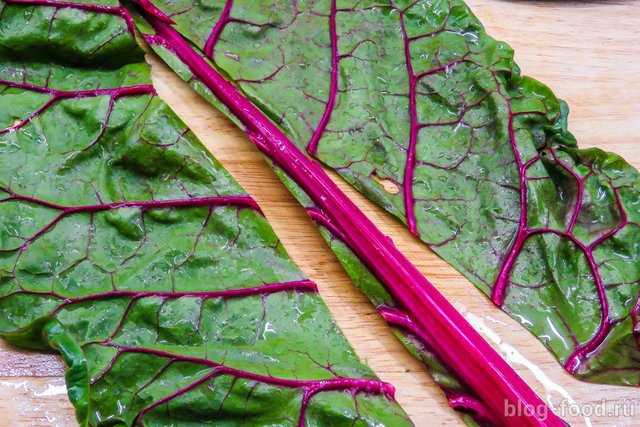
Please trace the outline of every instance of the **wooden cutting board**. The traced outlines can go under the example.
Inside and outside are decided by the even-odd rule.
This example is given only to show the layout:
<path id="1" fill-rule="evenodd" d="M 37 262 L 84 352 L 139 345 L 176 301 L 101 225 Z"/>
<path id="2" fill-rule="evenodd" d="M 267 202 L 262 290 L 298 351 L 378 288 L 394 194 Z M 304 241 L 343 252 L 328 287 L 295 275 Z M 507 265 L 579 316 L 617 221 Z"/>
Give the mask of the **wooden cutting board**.
<path id="1" fill-rule="evenodd" d="M 467 0 L 493 36 L 509 43 L 517 51 L 516 59 L 523 72 L 548 84 L 572 108 L 569 126 L 583 148 L 595 146 L 621 154 L 636 167 L 640 165 L 640 1 L 535 1 Z M 384 379 L 397 387 L 397 398 L 418 426 L 436 425 L 453 426 L 461 423 L 421 365 L 411 358 L 389 331 L 367 300 L 357 292 L 309 219 L 277 179 L 252 144 L 218 112 L 201 100 L 154 57 L 150 57 L 154 79 L 160 94 L 188 124 L 213 153 L 259 203 L 294 260 L 320 286 L 320 291 L 340 326 L 363 359 Z M 397 223 L 340 181 L 341 186 L 420 269 L 462 311 L 491 331 L 490 337 L 501 340 L 499 351 L 507 352 L 514 367 L 542 396 L 557 402 L 568 397 L 588 411 L 603 409 L 609 413 L 591 416 L 592 425 L 640 426 L 640 389 L 587 384 L 577 381 L 566 374 L 541 344 L 514 321 L 493 306 L 467 280 L 441 260 Z M 0 344 L 0 426 L 74 426 L 73 412 L 67 401 L 62 376 L 63 366 L 56 356 L 22 352 Z M 588 425 L 584 417 L 566 417 L 575 425 Z M 565 414 L 575 413 L 577 407 L 567 404 Z"/>

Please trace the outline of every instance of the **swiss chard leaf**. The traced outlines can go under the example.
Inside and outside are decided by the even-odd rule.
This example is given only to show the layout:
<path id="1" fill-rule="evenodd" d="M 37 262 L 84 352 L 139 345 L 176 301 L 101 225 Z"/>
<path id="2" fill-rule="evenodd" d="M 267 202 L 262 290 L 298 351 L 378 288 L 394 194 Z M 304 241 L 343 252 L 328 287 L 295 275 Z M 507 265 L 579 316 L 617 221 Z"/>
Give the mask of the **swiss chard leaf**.
<path id="1" fill-rule="evenodd" d="M 68 393 L 82 425 L 411 425 L 409 419 L 393 400 L 394 387 L 378 380 L 369 368 L 361 363 L 332 320 L 314 285 L 292 262 L 255 203 L 155 93 L 143 52 L 136 43 L 129 13 L 116 3 L 106 4 L 11 0 L 0 2 L 0 249 L 0 336 L 15 344 L 36 349 L 57 349 L 66 361 Z"/>
<path id="2" fill-rule="evenodd" d="M 142 9 L 146 20 L 138 19 L 137 24 L 146 40 L 194 89 L 223 110 L 243 129 L 271 163 L 280 177 L 306 209 L 309 215 L 327 232 L 326 238 L 344 243 L 345 251 L 341 260 L 357 283 L 365 283 L 347 264 L 355 257 L 373 280 L 361 286 L 408 347 L 433 370 L 434 376 L 449 396 L 452 406 L 463 411 L 465 420 L 516 426 L 531 425 L 566 425 L 563 421 L 552 413 L 538 396 L 434 287 L 375 226 L 337 186 L 318 164 L 310 159 L 289 140 L 278 127 L 233 84 L 226 79 L 213 65 L 173 28 L 171 19 L 151 5 L 144 5 Z M 505 402 L 530 409 L 514 416 L 507 415 L 504 409 Z"/>
<path id="3" fill-rule="evenodd" d="M 465 4 L 458 0 L 416 1 L 231 1 L 202 4 L 187 0 L 166 2 L 158 0 L 153 3 L 176 23 L 173 27 L 190 40 L 258 106 L 298 146 L 337 171 L 344 179 L 406 224 L 409 229 L 544 342 L 570 373 L 586 380 L 633 385 L 640 383 L 639 311 L 640 265 L 638 205 L 640 180 L 637 171 L 618 156 L 595 149 L 581 151 L 566 126 L 568 108 L 544 84 L 520 75 L 509 46 L 490 38 Z"/>

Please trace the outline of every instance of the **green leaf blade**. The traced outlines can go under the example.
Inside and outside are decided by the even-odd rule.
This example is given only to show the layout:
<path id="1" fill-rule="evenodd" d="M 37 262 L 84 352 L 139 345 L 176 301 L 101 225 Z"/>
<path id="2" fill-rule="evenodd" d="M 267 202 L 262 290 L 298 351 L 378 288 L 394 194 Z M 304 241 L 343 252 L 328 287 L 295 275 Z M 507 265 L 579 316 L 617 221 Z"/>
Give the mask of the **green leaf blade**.
<path id="1" fill-rule="evenodd" d="M 477 19 L 461 0 L 430 2 L 312 2 L 291 6 L 291 2 L 221 2 L 205 11 L 200 5 L 154 2 L 167 13 L 175 13 L 176 29 L 204 52 L 298 146 L 337 171 L 347 181 L 399 219 L 502 308 L 523 322 L 559 359 L 570 373 L 587 380 L 638 385 L 639 353 L 636 337 L 640 273 L 631 268 L 608 261 L 625 258 L 637 266 L 635 207 L 640 179 L 636 170 L 614 154 L 578 149 L 574 138 L 567 130 L 568 107 L 544 85 L 519 73 L 511 47 L 488 36 Z M 534 265 L 551 272 L 543 283 L 535 274 L 526 274 Z M 557 261 L 569 257 L 569 271 L 556 271 Z M 616 360 L 604 355 L 618 351 L 626 356 Z M 536 291 L 541 285 L 550 287 L 543 293 Z"/>
<path id="2" fill-rule="evenodd" d="M 333 321 L 313 284 L 294 264 L 255 203 L 155 93 L 142 52 L 133 37 L 130 14 L 119 4 L 7 1 L 0 4 L 0 103 L 3 114 L 0 132 L 1 245 L 0 336 L 19 346 L 60 351 L 68 367 L 67 385 L 81 425 L 189 425 L 317 425 L 328 419 L 336 425 L 411 425 L 410 421 L 393 399 L 394 387 L 381 381 L 358 358 Z"/>

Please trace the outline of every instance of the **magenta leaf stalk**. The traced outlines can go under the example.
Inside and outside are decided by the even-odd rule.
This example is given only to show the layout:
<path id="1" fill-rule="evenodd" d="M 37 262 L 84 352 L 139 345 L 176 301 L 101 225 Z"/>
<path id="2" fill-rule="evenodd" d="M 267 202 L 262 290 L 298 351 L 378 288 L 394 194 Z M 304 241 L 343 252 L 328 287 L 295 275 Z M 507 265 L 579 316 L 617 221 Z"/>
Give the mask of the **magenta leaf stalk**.
<path id="1" fill-rule="evenodd" d="M 338 230 L 346 237 L 347 243 L 401 305 L 441 359 L 456 372 L 468 387 L 482 399 L 483 403 L 504 426 L 561 426 L 565 423 L 550 411 L 541 411 L 546 405 L 536 394 L 415 267 L 402 254 L 336 185 L 316 162 L 309 159 L 236 87 L 219 74 L 185 39 L 169 26 L 151 16 L 146 17 L 157 33 L 147 39 L 150 43 L 161 44 L 176 54 L 190 69 L 243 124 L 248 135 L 263 153 L 290 176 L 307 194 Z M 505 416 L 504 409 L 506 403 L 529 409 L 513 417 Z M 544 412 L 549 416 L 539 415 Z"/>
<path id="2" fill-rule="evenodd" d="M 119 2 L 104 4 L 51 0 L 0 0 L 0 99 L 3 121 L 0 131 L 0 259 L 0 337 L 18 347 L 59 352 L 63 362 L 67 392 L 80 426 L 132 425 L 217 424 L 222 421 L 252 425 L 296 424 L 300 427 L 320 423 L 348 425 L 364 420 L 375 425 L 411 426 L 411 421 L 394 399 L 394 387 L 382 381 L 358 357 L 332 319 L 313 282 L 293 263 L 258 206 L 154 91 L 144 53 L 135 37 L 133 16 Z M 171 19 L 147 0 L 136 1 L 160 22 L 171 23 Z"/>
<path id="3" fill-rule="evenodd" d="M 581 149 L 567 127 L 569 107 L 542 83 L 521 74 L 509 45 L 490 36 L 464 1 L 356 2 L 351 4 L 329 0 L 317 3 L 276 1 L 261 9 L 247 8 L 245 3 L 224 0 L 212 8 L 197 3 L 181 4 L 159 0 L 153 2 L 176 21 L 172 26 L 222 75 L 240 89 L 305 154 L 334 170 L 358 191 L 408 226 L 409 230 L 464 275 L 496 304 L 541 340 L 572 376 L 592 382 L 637 385 L 640 365 L 637 317 L 631 303 L 636 300 L 640 287 L 637 267 L 639 256 L 634 241 L 640 221 L 636 207 L 640 178 L 637 169 L 619 156 L 596 149 Z M 365 264 L 360 262 L 334 219 L 319 216 L 322 210 L 276 165 L 276 170 L 299 201 L 323 222 L 323 235 L 351 277 L 376 306 L 398 306 Z M 160 56 L 200 94 L 239 124 L 239 120 L 168 49 L 155 47 Z M 398 337 L 433 371 L 443 366 L 431 350 L 422 354 L 414 338 L 402 332 Z M 153 38 L 153 30 L 142 23 L 139 28 Z"/>

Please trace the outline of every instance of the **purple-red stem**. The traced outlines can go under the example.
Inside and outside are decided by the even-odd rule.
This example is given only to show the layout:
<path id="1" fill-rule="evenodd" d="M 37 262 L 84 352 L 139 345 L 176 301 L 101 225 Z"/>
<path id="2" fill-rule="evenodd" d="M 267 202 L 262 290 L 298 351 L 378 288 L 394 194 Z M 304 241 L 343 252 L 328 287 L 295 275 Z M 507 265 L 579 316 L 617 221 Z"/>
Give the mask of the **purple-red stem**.
<path id="1" fill-rule="evenodd" d="M 205 45 L 204 50 L 206 56 L 211 58 L 213 54 L 214 48 L 229 18 L 232 6 L 233 6 L 233 0 L 226 0 L 224 8 L 220 17 L 214 27 L 210 35 L 207 40 Z"/>
<path id="2" fill-rule="evenodd" d="M 389 384 L 375 379 L 338 377 L 334 378 L 314 380 L 299 380 L 271 377 L 229 367 L 209 360 L 173 354 L 159 350 L 119 346 L 114 344 L 104 344 L 118 348 L 118 354 L 109 365 L 111 367 L 121 353 L 137 353 L 148 354 L 169 359 L 167 366 L 174 361 L 191 362 L 213 367 L 212 371 L 193 383 L 157 401 L 140 411 L 134 422 L 144 425 L 143 416 L 151 410 L 199 386 L 217 375 L 228 374 L 237 377 L 272 385 L 301 389 L 303 394 L 298 425 L 305 426 L 305 413 L 313 396 L 323 391 L 348 391 L 354 396 L 361 392 L 384 395 L 392 400 L 396 390 Z M 184 297 L 192 297 L 204 299 L 217 298 L 234 298 L 255 295 L 265 295 L 278 292 L 296 291 L 301 292 L 317 292 L 317 287 L 313 282 L 305 280 L 264 285 L 249 288 L 204 292 L 154 292 L 118 290 L 76 298 L 67 298 L 53 292 L 18 291 L 5 295 L 1 299 L 17 294 L 45 295 L 61 299 L 62 303 L 53 311 L 51 315 L 68 305 L 101 299 L 127 297 L 131 299 L 127 312 L 131 306 L 131 302 L 141 298 L 156 297 L 168 299 Z M 77 213 L 93 213 L 107 210 L 125 208 L 155 209 L 206 206 L 236 205 L 250 208 L 260 211 L 257 205 L 249 196 L 225 196 L 174 200 L 102 203 L 96 205 L 74 206 L 64 206 L 30 197 L 17 194 L 6 186 L 0 189 L 9 195 L 3 201 L 17 200 L 36 204 L 60 211 L 59 215 L 29 240 L 33 240 L 51 228 L 64 216 Z M 51 94 L 52 98 L 26 119 L 0 133 L 16 130 L 38 115 L 60 99 L 107 95 L 111 96 L 112 102 L 119 97 L 147 93 L 155 94 L 153 87 L 147 85 L 134 87 L 80 91 L 61 91 L 45 87 L 0 80 L 0 84 L 21 89 Z M 125 9 L 98 5 L 42 0 L 7 0 L 11 2 L 24 4 L 74 8 L 104 13 L 118 14 L 125 19 L 130 30 L 133 34 L 133 21 Z M 172 22 L 167 17 L 147 0 L 137 0 L 138 4 L 150 10 L 151 15 L 163 22 Z"/>
<path id="3" fill-rule="evenodd" d="M 521 160 L 514 129 L 514 114 L 507 98 L 503 96 L 508 112 L 508 121 L 509 138 L 518 169 L 520 184 L 520 216 L 518 228 L 515 238 L 492 290 L 491 298 L 494 303 L 501 307 L 504 303 L 514 265 L 525 243 L 531 236 L 539 234 L 554 234 L 569 240 L 581 250 L 586 258 L 593 276 L 601 308 L 601 314 L 600 323 L 595 333 L 588 341 L 577 346 L 571 355 L 565 360 L 564 366 L 567 371 L 573 374 L 578 370 L 580 366 L 604 341 L 608 335 L 613 324 L 609 316 L 609 305 L 604 284 L 598 270 L 598 265 L 594 257 L 593 252 L 596 247 L 624 227 L 628 222 L 627 215 L 617 190 L 613 188 L 618 210 L 621 216 L 621 221 L 615 228 L 605 233 L 588 246 L 579 241 L 572 233 L 579 216 L 580 209 L 583 201 L 584 187 L 583 179 L 568 165 L 559 159 L 555 150 L 550 150 L 554 160 L 575 179 L 577 186 L 576 201 L 566 231 L 564 232 L 548 228 L 531 229 L 528 225 L 528 202 L 527 198 L 528 184 L 527 172 L 530 166 L 541 159 L 538 154 L 525 163 Z"/>
<path id="4" fill-rule="evenodd" d="M 11 132 L 19 129 L 41 114 L 51 106 L 60 100 L 67 99 L 76 99 L 101 96 L 110 96 L 112 100 L 107 115 L 107 119 L 110 114 L 113 107 L 113 102 L 120 97 L 147 95 L 156 95 L 155 88 L 151 85 L 141 85 L 103 89 L 96 89 L 73 91 L 64 91 L 51 88 L 44 86 L 39 86 L 26 83 L 16 82 L 0 79 L 0 85 L 4 85 L 11 88 L 14 88 L 52 95 L 52 97 L 39 108 L 24 119 L 13 125 L 7 128 L 0 130 L 0 134 Z M 17 0 L 26 5 L 26 0 Z"/>
<path id="5" fill-rule="evenodd" d="M 54 292 L 46 292 L 23 290 L 15 291 L 7 294 L 0 297 L 0 300 L 6 298 L 16 295 L 26 295 L 47 296 L 62 300 L 62 303 L 50 314 L 54 314 L 64 307 L 70 305 L 90 301 L 123 297 L 128 297 L 132 300 L 155 297 L 165 299 L 172 299 L 186 297 L 205 299 L 210 299 L 221 298 L 226 299 L 239 298 L 256 295 L 269 295 L 275 293 L 291 291 L 317 293 L 317 285 L 313 282 L 309 280 L 294 281 L 266 284 L 254 287 L 221 290 L 217 291 L 170 292 L 150 291 L 139 291 L 117 290 L 75 298 L 66 297 Z"/>
<path id="6" fill-rule="evenodd" d="M 452 408 L 460 410 L 468 410 L 473 411 L 473 418 L 480 421 L 483 421 L 492 425 L 496 425 L 496 422 L 492 414 L 488 412 L 485 406 L 478 400 L 465 394 L 460 394 L 450 393 L 447 398 Z"/>
<path id="7" fill-rule="evenodd" d="M 258 205 L 251 197 L 246 195 L 232 196 L 224 196 L 184 199 L 166 200 L 139 201 L 127 202 L 102 203 L 95 205 L 73 206 L 63 206 L 35 198 L 17 194 L 7 187 L 0 186 L 0 190 L 8 194 L 10 196 L 0 200 L 0 203 L 15 200 L 31 203 L 46 207 L 60 211 L 60 213 L 52 220 L 24 242 L 20 247 L 11 249 L 0 249 L 0 253 L 12 252 L 26 248 L 27 245 L 47 232 L 66 216 L 79 213 L 94 213 L 103 211 L 127 208 L 136 208 L 144 210 L 196 207 L 237 206 L 241 208 L 249 208 L 262 213 Z"/>
<path id="8" fill-rule="evenodd" d="M 432 349 L 434 344 L 430 342 L 430 337 L 424 333 L 414 321 L 403 311 L 399 309 L 383 306 L 376 307 L 377 308 L 382 317 L 389 325 L 406 331 L 410 333 L 420 340 L 424 345 Z"/>
<path id="9" fill-rule="evenodd" d="M 331 9 L 329 18 L 330 26 L 331 50 L 331 76 L 329 96 L 323 115 L 307 146 L 307 151 L 311 156 L 316 156 L 318 144 L 329 122 L 336 101 L 339 67 L 338 44 L 337 36 L 336 19 L 337 9 L 336 0 L 332 0 L 331 5 Z"/>
<path id="10" fill-rule="evenodd" d="M 472 411 L 472 418 L 483 422 L 490 421 L 491 425 L 499 425 L 483 403 L 474 396 L 467 392 L 451 389 L 446 386 L 440 385 L 445 393 L 452 408 L 460 410 L 461 409 Z M 399 309 L 385 306 L 378 306 L 377 308 L 385 321 L 391 326 L 412 335 L 427 349 L 433 352 L 433 347 L 428 341 L 430 338 L 424 334 L 405 312 Z M 450 372 L 450 375 L 459 380 L 456 376 L 456 372 Z"/>
<path id="11" fill-rule="evenodd" d="M 165 357 L 171 360 L 199 364 L 211 367 L 213 371 L 187 386 L 157 401 L 143 409 L 138 415 L 136 419 L 140 423 L 145 414 L 154 408 L 167 402 L 202 384 L 217 375 L 228 374 L 237 378 L 241 378 L 282 387 L 299 389 L 303 391 L 300 414 L 298 424 L 301 427 L 305 426 L 305 414 L 311 399 L 316 394 L 327 391 L 349 390 L 354 395 L 360 392 L 383 395 L 390 399 L 394 398 L 395 390 L 392 385 L 375 379 L 338 377 L 334 378 L 313 380 L 299 380 L 280 378 L 257 374 L 250 372 L 229 367 L 207 359 L 179 355 L 155 349 L 120 346 L 115 344 L 106 344 L 118 349 L 119 354 L 128 353 L 148 354 L 159 357 Z"/>
<path id="12" fill-rule="evenodd" d="M 81 10 L 85 11 L 117 15 L 121 17 L 126 23 L 128 31 L 133 35 L 135 34 L 133 18 L 123 6 L 118 7 L 95 4 L 53 0 L 2 0 L 6 3 L 13 4 L 30 5 L 49 6 L 59 8 L 68 8 Z"/>
<path id="13" fill-rule="evenodd" d="M 323 211 L 315 207 L 310 207 L 305 210 L 310 217 L 319 225 L 327 229 L 330 233 L 341 241 L 346 245 L 350 247 L 348 236 L 343 233 Z"/>
<path id="14" fill-rule="evenodd" d="M 137 208 L 145 210 L 191 207 L 235 206 L 249 208 L 260 211 L 260 209 L 256 202 L 249 196 L 245 195 L 233 196 L 221 196 L 183 199 L 161 200 L 104 203 L 93 205 L 71 206 L 64 206 L 21 195 L 16 195 L 9 193 L 11 196 L 1 201 L 18 200 L 43 206 L 62 211 L 60 215 L 68 215 L 78 213 L 93 213 L 108 210 L 127 208 Z M 0 190 L 7 192 L 4 188 L 0 187 Z"/>
<path id="15" fill-rule="evenodd" d="M 633 324 L 633 331 L 640 336 L 640 294 L 633 309 L 631 313 L 631 316 Z"/>
<path id="16" fill-rule="evenodd" d="M 414 72 L 411 60 L 410 45 L 410 39 L 407 33 L 404 21 L 404 12 L 400 10 L 400 23 L 403 35 L 405 60 L 408 74 L 409 84 L 410 137 L 405 168 L 403 188 L 404 194 L 405 216 L 407 222 L 407 226 L 411 233 L 418 234 L 415 212 L 415 202 L 413 194 L 414 171 L 416 164 L 416 150 L 419 128 L 416 101 L 416 93 L 417 77 Z"/>
<path id="17" fill-rule="evenodd" d="M 416 268 L 398 250 L 336 185 L 318 164 L 307 157 L 255 106 L 231 83 L 226 80 L 170 26 L 147 16 L 157 33 L 149 42 L 160 43 L 174 52 L 232 113 L 242 122 L 249 137 L 270 159 L 290 176 L 349 239 L 355 253 L 379 279 L 434 345 L 434 351 L 449 367 L 458 373 L 466 385 L 478 395 L 501 422 L 508 426 L 565 426 L 564 422 L 550 411 L 548 417 L 541 417 L 539 409 L 546 405 L 535 393 Z M 523 412 L 510 418 L 503 412 L 506 403 L 526 408 Z"/>

